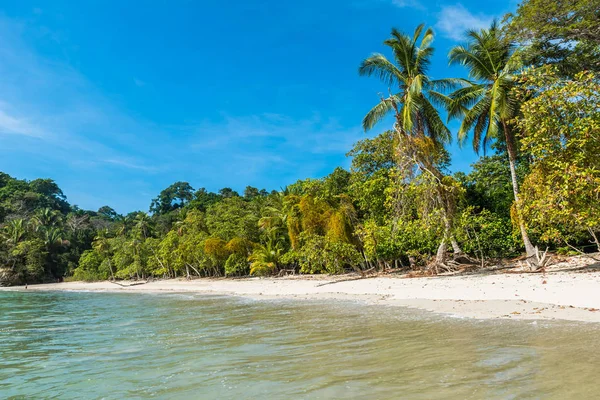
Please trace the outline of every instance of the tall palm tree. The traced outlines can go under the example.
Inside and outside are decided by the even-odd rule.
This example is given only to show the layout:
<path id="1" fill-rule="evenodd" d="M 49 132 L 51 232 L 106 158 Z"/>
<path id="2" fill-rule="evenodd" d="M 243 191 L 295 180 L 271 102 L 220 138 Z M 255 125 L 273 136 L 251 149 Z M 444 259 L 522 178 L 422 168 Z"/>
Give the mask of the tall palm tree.
<path id="1" fill-rule="evenodd" d="M 130 216 L 126 215 L 128 216 L 119 216 L 117 219 L 117 235 L 121 236 L 125 236 L 129 233 L 130 229 L 133 220 Z"/>
<path id="2" fill-rule="evenodd" d="M 135 227 L 141 235 L 143 239 L 146 239 L 149 235 L 150 230 L 151 226 L 151 221 L 150 217 L 147 213 L 143 212 L 139 212 L 134 219 Z"/>
<path id="3" fill-rule="evenodd" d="M 471 131 L 473 148 L 477 153 L 492 140 L 497 140 L 505 143 L 508 155 L 514 196 L 519 226 L 528 257 L 536 255 L 536 248 L 532 245 L 521 217 L 519 201 L 519 191 L 516 173 L 516 165 L 517 153 L 515 133 L 508 122 L 517 115 L 519 103 L 514 95 L 515 75 L 521 67 L 512 44 L 504 39 L 495 20 L 489 29 L 467 32 L 468 43 L 464 46 L 460 45 L 452 48 L 449 54 L 450 64 L 459 64 L 465 66 L 468 70 L 470 78 L 474 80 L 464 87 L 458 89 L 449 96 L 448 103 L 449 118 L 463 118 L 458 134 L 459 143 L 464 143 Z"/>
<path id="4" fill-rule="evenodd" d="M 434 36 L 433 30 L 429 28 L 423 33 L 424 25 L 420 24 L 416 29 L 412 38 L 394 28 L 391 33 L 392 37 L 383 42 L 392 49 L 396 64 L 388 60 L 384 55 L 376 53 L 364 60 L 359 68 L 359 74 L 365 76 L 377 76 L 385 83 L 398 90 L 394 93 L 391 93 L 368 112 L 363 121 L 363 127 L 366 132 L 371 129 L 386 116 L 393 113 L 396 119 L 395 124 L 396 131 L 403 135 L 426 135 L 439 144 L 444 144 L 449 142 L 451 138 L 450 132 L 442 120 L 437 109 L 433 106 L 432 101 L 439 96 L 435 89 L 454 84 L 453 80 L 431 80 L 427 74 L 428 67 L 434 50 L 431 46 Z"/>
<path id="5" fill-rule="evenodd" d="M 366 132 L 372 128 L 386 116 L 392 114 L 395 119 L 394 127 L 404 151 L 411 154 L 404 154 L 422 170 L 433 175 L 437 183 L 437 196 L 444 213 L 445 234 L 438 250 L 437 262 L 442 264 L 445 260 L 446 244 L 450 240 L 456 254 L 461 253 L 460 247 L 452 235 L 452 223 L 455 207 L 452 194 L 448 192 L 449 188 L 442 182 L 444 177 L 435 160 L 436 154 L 444 153 L 444 145 L 450 142 L 451 135 L 434 104 L 440 103 L 446 98 L 438 91 L 454 87 L 462 83 L 460 79 L 450 79 L 432 80 L 427 73 L 434 50 L 431 44 L 434 38 L 433 30 L 421 24 L 416 28 L 412 37 L 392 28 L 391 37 L 383 44 L 390 47 L 394 56 L 394 63 L 381 54 L 374 54 L 363 61 L 359 69 L 359 74 L 365 76 L 375 76 L 394 89 L 392 93 L 385 97 L 367 113 L 363 120 L 363 127 Z"/>
<path id="6" fill-rule="evenodd" d="M 111 280 L 115 281 L 114 280 L 114 273 L 111 260 L 111 254 L 112 248 L 110 240 L 107 236 L 107 231 L 99 231 L 92 244 L 93 249 L 104 257 L 107 261 L 111 275 Z"/>
<path id="7" fill-rule="evenodd" d="M 287 230 L 287 216 L 284 204 L 284 194 L 279 191 L 277 195 L 272 197 L 272 204 L 269 205 L 263 208 L 261 217 L 258 222 L 258 226 L 260 230 L 266 233 L 267 237 L 276 239 L 285 240 L 285 234 Z"/>

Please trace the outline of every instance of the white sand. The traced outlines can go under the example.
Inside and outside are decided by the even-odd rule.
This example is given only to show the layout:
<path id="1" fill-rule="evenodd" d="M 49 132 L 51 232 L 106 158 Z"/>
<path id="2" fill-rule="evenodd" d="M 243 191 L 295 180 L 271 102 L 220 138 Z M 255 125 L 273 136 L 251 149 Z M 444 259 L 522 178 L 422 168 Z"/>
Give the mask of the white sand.
<path id="1" fill-rule="evenodd" d="M 168 280 L 127 287 L 122 287 L 110 282 L 87 283 L 83 282 L 73 282 L 53 284 L 32 285 L 26 290 L 47 290 L 157 292 L 192 292 L 212 294 L 225 294 L 258 298 L 336 299 L 364 301 L 375 304 L 405 306 L 478 319 L 500 318 L 519 319 L 557 319 L 594 322 L 600 322 L 600 273 L 590 272 L 556 272 L 545 274 L 505 274 L 411 278 L 380 277 L 336 282 L 341 277 L 309 277 L 229 279 Z M 25 290 L 22 286 L 0 290 Z"/>

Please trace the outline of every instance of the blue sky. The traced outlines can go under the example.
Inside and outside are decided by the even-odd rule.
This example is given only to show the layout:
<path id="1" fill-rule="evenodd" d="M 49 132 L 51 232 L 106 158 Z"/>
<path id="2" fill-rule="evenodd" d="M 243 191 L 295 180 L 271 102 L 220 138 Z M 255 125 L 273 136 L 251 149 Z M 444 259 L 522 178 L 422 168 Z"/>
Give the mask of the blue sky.
<path id="1" fill-rule="evenodd" d="M 359 62 L 373 52 L 386 52 L 382 44 L 392 26 L 411 33 L 420 22 L 433 26 L 437 34 L 431 74 L 437 78 L 464 74 L 459 68 L 448 68 L 445 54 L 467 28 L 482 27 L 515 8 L 514 2 L 381 0 L 307 0 L 296 2 L 276 0 L 216 1 L 121 1 L 24 0 L 0 3 L 0 170 L 19 178 L 49 177 L 58 183 L 72 203 L 91 210 L 107 204 L 122 212 L 148 208 L 152 198 L 168 185 L 179 180 L 214 191 L 227 186 L 240 191 L 247 185 L 276 190 L 301 178 L 322 177 L 338 166 L 348 167 L 351 161 L 344 156 L 356 140 L 374 136 L 389 127 L 385 124 L 366 134 L 359 128 L 362 117 L 378 100 L 378 93 L 388 91 L 376 80 L 357 76 Z M 460 150 L 453 144 L 453 170 L 467 170 L 476 157 L 468 147 Z"/>

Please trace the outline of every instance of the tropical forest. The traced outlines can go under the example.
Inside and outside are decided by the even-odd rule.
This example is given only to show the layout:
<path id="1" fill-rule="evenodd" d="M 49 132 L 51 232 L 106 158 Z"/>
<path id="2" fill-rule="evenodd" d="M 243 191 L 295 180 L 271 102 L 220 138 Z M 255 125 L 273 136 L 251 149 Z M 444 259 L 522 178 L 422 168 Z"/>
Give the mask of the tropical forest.
<path id="1" fill-rule="evenodd" d="M 428 75 L 435 48 L 435 30 L 422 24 L 407 32 L 391 28 L 389 36 L 372 45 L 373 52 L 356 61 L 357 74 L 373 83 L 372 108 L 356 111 L 366 135 L 349 149 L 350 170 L 339 167 L 321 179 L 305 179 L 270 190 L 247 186 L 242 194 L 226 186 L 216 193 L 180 180 L 158 193 L 147 209 L 121 215 L 108 205 L 87 211 L 69 203 L 65 194 L 53 179 L 24 180 L 0 172 L 0 284 L 8 285 L 69 280 L 100 280 L 264 276 L 288 274 L 330 274 L 405 271 L 432 275 L 448 272 L 466 264 L 477 269 L 494 263 L 519 261 L 533 271 L 544 268 L 550 254 L 570 255 L 600 251 L 600 8 L 596 0 L 524 0 L 515 11 L 485 28 L 465 32 L 462 44 L 452 47 L 446 61 L 459 76 L 435 77 Z M 450 143 L 474 149 L 480 157 L 467 173 L 450 171 Z"/>

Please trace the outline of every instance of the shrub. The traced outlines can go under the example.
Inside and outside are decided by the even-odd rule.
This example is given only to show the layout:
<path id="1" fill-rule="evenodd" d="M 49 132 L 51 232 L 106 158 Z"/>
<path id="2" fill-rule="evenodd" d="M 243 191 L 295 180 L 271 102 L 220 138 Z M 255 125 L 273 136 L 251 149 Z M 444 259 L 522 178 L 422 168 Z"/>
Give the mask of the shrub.
<path id="1" fill-rule="evenodd" d="M 225 272 L 226 276 L 241 276 L 248 275 L 249 271 L 249 264 L 246 258 L 242 255 L 236 253 L 232 253 L 227 259 L 225 265 Z"/>

